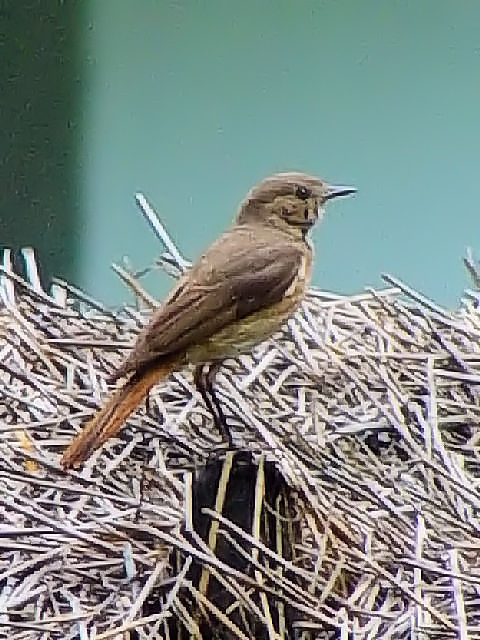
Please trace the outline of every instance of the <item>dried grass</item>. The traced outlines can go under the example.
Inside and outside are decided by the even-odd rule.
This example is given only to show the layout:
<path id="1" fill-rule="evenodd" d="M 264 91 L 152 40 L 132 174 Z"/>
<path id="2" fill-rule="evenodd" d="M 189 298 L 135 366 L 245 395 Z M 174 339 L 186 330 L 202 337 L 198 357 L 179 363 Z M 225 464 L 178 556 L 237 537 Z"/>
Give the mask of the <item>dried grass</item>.
<path id="1" fill-rule="evenodd" d="M 256 570 L 245 577 L 184 531 L 189 529 L 192 467 L 202 467 L 221 443 L 187 369 L 153 391 L 148 409 L 139 409 L 122 434 L 89 459 L 79 472 L 63 472 L 59 465 L 60 453 L 107 393 L 106 378 L 122 359 L 148 314 L 128 306 L 113 312 L 65 283 L 56 282 L 50 294 L 41 290 L 33 257 L 26 252 L 27 279 L 15 275 L 6 250 L 0 272 L 0 630 L 13 640 L 59 638 L 127 638 L 134 627 L 138 638 L 169 638 L 167 621 L 179 618 L 195 638 L 195 618 L 187 611 L 181 594 L 187 592 L 226 629 L 224 637 L 248 637 L 188 579 L 191 561 L 206 567 L 264 623 L 266 638 L 287 638 L 285 629 L 274 627 L 266 594 L 278 589 L 285 605 L 295 610 L 295 638 L 379 639 L 480 638 L 480 448 L 480 318 L 477 294 L 467 293 L 458 312 L 444 310 L 389 276 L 390 288 L 347 297 L 311 290 L 301 310 L 280 335 L 237 360 L 226 362 L 218 377 L 219 396 L 228 414 L 235 445 L 275 465 L 296 497 L 300 536 L 295 541 L 295 556 L 286 560 L 265 547 L 255 531 L 246 533 L 214 510 L 205 513 L 218 522 L 217 535 L 234 540 Z M 157 614 L 144 616 L 143 604 L 155 593 L 162 594 Z M 177 572 L 170 562 L 174 548 L 182 551 L 183 564 Z"/>

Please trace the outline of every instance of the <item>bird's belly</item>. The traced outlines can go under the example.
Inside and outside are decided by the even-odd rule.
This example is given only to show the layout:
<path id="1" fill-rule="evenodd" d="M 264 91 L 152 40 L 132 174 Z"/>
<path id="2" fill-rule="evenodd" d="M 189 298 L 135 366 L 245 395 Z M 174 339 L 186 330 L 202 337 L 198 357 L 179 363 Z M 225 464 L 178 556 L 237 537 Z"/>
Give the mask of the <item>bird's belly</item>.
<path id="1" fill-rule="evenodd" d="M 199 363 L 236 356 L 240 353 L 249 351 L 255 345 L 268 338 L 280 328 L 298 307 L 303 295 L 291 295 L 279 302 L 228 325 L 197 345 L 190 347 L 187 352 L 187 361 L 194 363 Z"/>

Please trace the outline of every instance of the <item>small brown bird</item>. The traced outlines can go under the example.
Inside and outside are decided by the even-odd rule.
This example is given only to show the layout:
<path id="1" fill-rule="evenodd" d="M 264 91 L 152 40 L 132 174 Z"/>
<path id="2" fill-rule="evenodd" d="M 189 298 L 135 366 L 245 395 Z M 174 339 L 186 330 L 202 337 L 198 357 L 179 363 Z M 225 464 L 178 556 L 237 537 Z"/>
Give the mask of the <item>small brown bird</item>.
<path id="1" fill-rule="evenodd" d="M 310 175 L 292 172 L 272 175 L 251 190 L 241 204 L 232 227 L 217 240 L 183 276 L 140 334 L 129 356 L 113 377 L 127 379 L 75 438 L 64 453 L 60 463 L 65 468 L 76 467 L 109 438 L 117 434 L 124 422 L 146 397 L 150 389 L 172 372 L 188 364 L 195 364 L 195 382 L 218 426 L 231 443 L 226 424 L 213 392 L 213 380 L 219 364 L 224 359 L 246 351 L 278 330 L 297 308 L 303 298 L 310 280 L 312 265 L 312 249 L 306 233 L 323 214 L 326 202 L 336 197 L 355 193 L 354 188 L 332 186 Z"/>

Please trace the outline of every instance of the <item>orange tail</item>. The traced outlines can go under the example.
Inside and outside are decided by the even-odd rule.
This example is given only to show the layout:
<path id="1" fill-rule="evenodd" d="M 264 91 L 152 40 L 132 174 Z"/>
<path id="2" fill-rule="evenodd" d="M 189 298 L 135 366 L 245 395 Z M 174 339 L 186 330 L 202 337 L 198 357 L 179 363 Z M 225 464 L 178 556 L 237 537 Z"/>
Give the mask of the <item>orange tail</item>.
<path id="1" fill-rule="evenodd" d="M 176 361 L 167 361 L 147 369 L 141 374 L 134 374 L 106 403 L 84 427 L 77 435 L 65 451 L 61 459 L 61 464 L 64 469 L 77 467 L 111 437 L 115 436 L 130 415 L 146 397 L 150 389 L 157 383 L 169 375 L 176 365 Z"/>

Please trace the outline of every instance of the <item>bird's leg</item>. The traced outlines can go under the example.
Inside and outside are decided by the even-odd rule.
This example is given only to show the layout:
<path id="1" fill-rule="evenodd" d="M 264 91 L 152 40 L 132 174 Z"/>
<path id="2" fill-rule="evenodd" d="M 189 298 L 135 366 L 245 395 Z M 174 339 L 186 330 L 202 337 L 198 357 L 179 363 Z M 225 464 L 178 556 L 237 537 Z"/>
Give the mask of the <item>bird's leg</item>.
<path id="1" fill-rule="evenodd" d="M 149 391 L 145 399 L 145 409 L 147 414 L 150 413 L 152 406 L 151 400 L 150 391 Z"/>
<path id="2" fill-rule="evenodd" d="M 228 442 L 229 447 L 232 448 L 232 438 L 224 415 L 213 386 L 215 376 L 220 367 L 220 363 L 217 362 L 209 365 L 200 364 L 196 367 L 194 373 L 194 382 L 197 389 L 201 395 L 207 407 L 213 418 L 215 425 L 221 434 Z"/>

